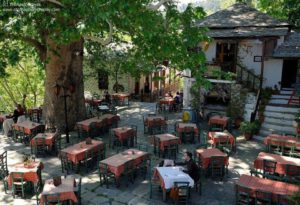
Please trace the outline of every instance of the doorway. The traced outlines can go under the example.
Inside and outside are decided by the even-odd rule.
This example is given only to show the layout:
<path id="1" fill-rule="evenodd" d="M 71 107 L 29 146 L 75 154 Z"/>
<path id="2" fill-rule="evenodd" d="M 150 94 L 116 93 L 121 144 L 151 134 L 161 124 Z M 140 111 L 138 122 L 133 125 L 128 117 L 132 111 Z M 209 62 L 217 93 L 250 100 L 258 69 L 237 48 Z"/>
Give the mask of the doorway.
<path id="1" fill-rule="evenodd" d="M 228 42 L 229 43 L 222 42 L 218 42 L 216 48 L 216 57 L 217 63 L 220 63 L 222 70 L 223 71 L 227 72 L 231 72 L 235 73 L 236 71 L 235 67 L 236 61 L 237 46 L 236 43 L 232 43 Z"/>
<path id="2" fill-rule="evenodd" d="M 292 88 L 293 84 L 297 83 L 296 82 L 297 72 L 298 64 L 298 60 L 284 60 L 283 63 L 282 76 L 281 83 L 281 87 L 284 88 Z"/>

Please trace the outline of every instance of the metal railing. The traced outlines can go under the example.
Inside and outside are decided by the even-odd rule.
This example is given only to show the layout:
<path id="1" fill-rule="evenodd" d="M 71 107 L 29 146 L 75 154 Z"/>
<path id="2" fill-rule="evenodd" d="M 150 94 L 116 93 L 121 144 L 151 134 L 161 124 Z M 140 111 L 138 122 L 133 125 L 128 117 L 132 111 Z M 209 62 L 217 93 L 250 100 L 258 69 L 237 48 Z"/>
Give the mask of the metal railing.
<path id="1" fill-rule="evenodd" d="M 261 80 L 260 76 L 256 75 L 253 71 L 246 68 L 241 65 L 238 64 L 236 68 L 237 68 L 237 82 L 241 83 L 243 85 L 249 89 L 254 91 L 258 91 L 260 88 Z"/>
<path id="2" fill-rule="evenodd" d="M 261 97 L 261 89 L 259 89 L 257 93 L 255 106 L 254 110 L 251 114 L 250 122 L 254 122 L 256 117 L 256 113 L 257 113 Z"/>

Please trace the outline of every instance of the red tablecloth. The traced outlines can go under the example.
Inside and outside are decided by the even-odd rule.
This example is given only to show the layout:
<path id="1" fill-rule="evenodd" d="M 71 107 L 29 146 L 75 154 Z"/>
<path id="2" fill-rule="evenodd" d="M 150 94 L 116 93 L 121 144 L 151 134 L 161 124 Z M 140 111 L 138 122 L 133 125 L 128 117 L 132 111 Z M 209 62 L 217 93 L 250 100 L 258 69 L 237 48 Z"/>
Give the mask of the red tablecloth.
<path id="1" fill-rule="evenodd" d="M 155 120 L 159 119 L 160 121 L 159 120 L 160 125 L 166 125 L 166 122 L 164 117 L 160 116 L 148 116 L 150 117 L 146 117 L 145 120 L 145 124 L 149 127 L 150 127 L 154 126 L 156 121 L 154 120 L 157 119 Z"/>
<path id="2" fill-rule="evenodd" d="M 113 173 L 115 174 L 116 178 L 119 178 L 124 171 L 125 169 L 125 163 L 131 160 L 133 160 L 136 166 L 142 162 L 142 160 L 149 154 L 146 152 L 135 149 L 129 149 L 124 151 L 123 152 L 112 156 L 108 158 L 101 161 L 101 163 L 108 165 L 109 170 Z M 133 150 L 134 154 L 132 152 Z"/>
<path id="3" fill-rule="evenodd" d="M 166 104 L 164 105 L 169 105 L 169 106 L 175 103 L 175 100 L 171 97 L 166 97 L 161 99 L 160 98 L 159 102 L 161 105 Z"/>
<path id="4" fill-rule="evenodd" d="M 182 135 L 182 133 L 183 133 L 186 127 L 193 127 L 194 129 L 194 135 L 195 139 L 197 135 L 198 137 L 199 131 L 199 130 L 196 124 L 194 123 L 179 123 L 177 127 L 177 131 L 181 139 Z"/>
<path id="5" fill-rule="evenodd" d="M 95 122 L 96 123 L 101 127 L 101 122 L 102 124 L 103 120 L 107 119 L 109 125 L 110 125 L 115 121 L 119 121 L 120 119 L 120 117 L 116 115 L 109 114 L 105 114 L 99 117 L 100 118 L 96 117 L 92 118 L 79 122 L 77 122 L 77 125 L 82 127 L 85 131 L 89 132 L 91 123 Z"/>
<path id="6" fill-rule="evenodd" d="M 101 141 L 97 140 L 92 140 L 92 144 L 86 144 L 86 141 L 84 141 L 61 150 L 61 152 L 63 152 L 67 154 L 68 159 L 74 163 L 74 164 L 78 164 L 80 161 L 84 160 L 86 151 L 93 150 L 95 153 L 99 151 L 99 147 L 100 145 L 101 149 L 105 149 L 105 143 Z"/>
<path id="7" fill-rule="evenodd" d="M 45 139 L 45 144 L 50 147 L 52 147 L 55 141 L 55 139 L 56 133 L 41 133 L 37 134 L 32 140 L 31 138 L 30 144 L 31 146 L 35 146 L 35 139 Z"/>
<path id="8" fill-rule="evenodd" d="M 165 147 L 171 144 L 180 144 L 181 142 L 180 138 L 175 136 L 171 134 L 158 134 L 160 135 L 155 135 L 154 137 L 159 139 L 160 141 L 160 145 L 159 143 L 160 150 L 162 150 L 163 151 Z M 154 144 L 154 139 L 152 139 L 150 143 L 153 144 Z"/>
<path id="9" fill-rule="evenodd" d="M 24 129 L 24 133 L 29 135 L 33 133 L 34 131 L 34 130 L 38 129 L 42 126 L 44 126 L 44 125 L 30 121 L 23 121 L 25 122 L 17 123 L 13 124 L 13 127 L 17 130 L 22 131 L 22 129 Z"/>
<path id="10" fill-rule="evenodd" d="M 113 130 L 116 137 L 119 137 L 117 138 L 121 141 L 123 141 L 134 136 L 136 134 L 134 129 L 130 127 L 121 127 L 117 128 L 114 128 Z"/>
<path id="11" fill-rule="evenodd" d="M 227 139 L 228 136 L 229 140 L 229 141 L 232 146 L 234 146 L 235 142 L 235 138 L 229 133 L 225 132 L 209 132 L 208 135 L 209 139 L 211 139 L 212 140 L 214 145 L 215 145 L 219 142 L 225 142 Z"/>
<path id="12" fill-rule="evenodd" d="M 255 160 L 254 163 L 254 167 L 257 169 L 263 169 L 263 159 L 275 161 L 277 162 L 275 172 L 279 174 L 285 175 L 286 173 L 286 166 L 289 165 L 299 166 L 300 168 L 300 159 L 296 158 L 289 157 L 273 154 L 262 152 L 260 152 L 258 156 Z"/>
<path id="13" fill-rule="evenodd" d="M 208 124 L 211 125 L 215 124 L 223 126 L 224 129 L 226 126 L 227 126 L 229 118 L 228 117 L 220 116 L 212 116 L 209 120 Z"/>
<path id="14" fill-rule="evenodd" d="M 128 98 L 130 97 L 130 94 L 128 93 L 115 93 L 111 95 L 113 99 L 125 100 L 123 99 Z"/>
<path id="15" fill-rule="evenodd" d="M 24 181 L 28 181 L 30 182 L 37 183 L 39 179 L 37 172 L 39 168 L 42 169 L 44 168 L 43 164 L 40 162 L 33 162 L 28 165 L 26 167 L 24 163 L 17 164 L 10 168 L 9 167 L 9 172 L 11 173 L 15 172 L 24 173 Z M 12 181 L 11 176 L 10 174 L 7 179 L 8 185 L 10 186 L 12 185 Z"/>
<path id="16" fill-rule="evenodd" d="M 255 192 L 256 190 L 260 190 L 268 192 L 271 192 L 273 195 L 273 200 L 275 203 L 277 199 L 277 195 L 283 195 L 290 196 L 294 194 L 295 193 L 300 192 L 300 186 L 299 186 L 278 181 L 255 177 L 254 176 L 242 175 L 238 181 L 236 182 L 237 186 L 243 186 L 248 188 L 252 191 L 249 192 L 250 196 L 255 197 Z"/>
<path id="17" fill-rule="evenodd" d="M 226 154 L 222 152 L 218 149 L 217 148 L 213 148 L 211 149 L 197 149 L 196 152 L 202 163 L 203 168 L 207 169 L 209 166 L 211 157 L 216 156 L 221 156 L 225 157 L 225 165 L 228 166 L 229 164 L 229 158 Z"/>
<path id="18" fill-rule="evenodd" d="M 287 146 L 294 145 L 298 148 L 300 149 L 300 141 L 296 141 L 298 140 L 294 137 L 292 136 L 285 136 L 274 134 L 272 134 L 268 136 L 264 139 L 264 144 L 269 145 L 274 144 L 278 144 L 282 146 Z"/>
<path id="19" fill-rule="evenodd" d="M 44 186 L 43 191 L 41 194 L 40 201 L 40 205 L 44 205 L 45 204 L 45 200 L 44 195 L 53 194 L 59 194 L 59 197 L 60 201 L 72 200 L 76 204 L 78 200 L 75 194 L 74 190 L 75 186 L 74 188 L 75 179 L 72 177 L 63 178 L 62 176 L 61 180 L 61 184 L 57 186 L 54 186 L 53 181 L 53 179 L 50 179 L 46 180 Z"/>

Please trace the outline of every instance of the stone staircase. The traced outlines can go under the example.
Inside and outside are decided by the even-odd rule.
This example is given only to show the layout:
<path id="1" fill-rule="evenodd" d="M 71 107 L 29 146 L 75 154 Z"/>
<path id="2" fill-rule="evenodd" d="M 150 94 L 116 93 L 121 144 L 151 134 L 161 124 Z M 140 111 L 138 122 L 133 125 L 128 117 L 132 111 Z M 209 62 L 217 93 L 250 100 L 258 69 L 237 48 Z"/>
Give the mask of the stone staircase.
<path id="1" fill-rule="evenodd" d="M 262 138 L 272 133 L 277 133 L 282 134 L 280 133 L 289 134 L 295 134 L 294 119 L 296 114 L 300 108 L 300 106 L 298 105 L 288 105 L 288 100 L 293 91 L 294 90 L 288 89 L 282 89 L 279 94 L 274 94 L 271 98 L 268 105 L 266 106 L 264 114 L 265 118 L 265 119 L 261 127 L 259 134 Z"/>

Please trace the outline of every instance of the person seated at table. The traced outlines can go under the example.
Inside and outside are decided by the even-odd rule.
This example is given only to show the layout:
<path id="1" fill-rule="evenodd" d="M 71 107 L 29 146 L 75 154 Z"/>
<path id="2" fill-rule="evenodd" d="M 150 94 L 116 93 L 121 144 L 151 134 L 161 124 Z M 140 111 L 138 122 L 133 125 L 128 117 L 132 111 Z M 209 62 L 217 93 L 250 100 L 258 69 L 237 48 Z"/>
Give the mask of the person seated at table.
<path id="1" fill-rule="evenodd" d="M 176 162 L 175 165 L 186 166 L 186 170 L 183 171 L 188 174 L 194 181 L 195 182 L 197 182 L 200 178 L 198 169 L 199 169 L 197 165 L 192 158 L 192 153 L 187 151 L 187 152 L 184 153 L 184 157 L 185 161 L 183 162 Z"/>
<path id="2" fill-rule="evenodd" d="M 179 104 L 183 101 L 182 100 L 181 96 L 179 92 L 176 92 L 176 96 L 174 98 L 176 104 Z"/>
<path id="3" fill-rule="evenodd" d="M 24 115 L 24 110 L 20 104 L 18 104 L 15 109 L 13 113 L 13 115 L 6 116 L 7 119 L 3 121 L 3 127 L 4 135 L 8 136 L 10 131 L 12 131 L 12 125 L 13 123 L 17 123 L 19 117 L 23 115 Z"/>

